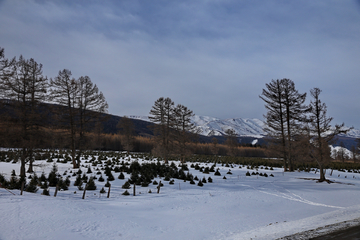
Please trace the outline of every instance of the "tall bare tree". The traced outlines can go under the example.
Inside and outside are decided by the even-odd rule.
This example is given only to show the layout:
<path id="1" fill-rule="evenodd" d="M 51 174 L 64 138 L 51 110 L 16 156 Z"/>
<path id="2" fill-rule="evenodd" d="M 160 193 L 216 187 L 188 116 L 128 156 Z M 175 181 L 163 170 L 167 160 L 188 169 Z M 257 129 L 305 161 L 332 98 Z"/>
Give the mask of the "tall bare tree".
<path id="1" fill-rule="evenodd" d="M 80 162 L 80 156 L 84 143 L 84 135 L 89 126 L 95 126 L 95 121 L 98 120 L 102 113 L 107 112 L 108 105 L 103 94 L 99 90 L 97 86 L 92 83 L 91 79 L 87 76 L 81 77 L 77 80 L 70 77 L 72 76 L 71 71 L 65 69 L 59 72 L 58 76 L 51 80 L 51 95 L 53 101 L 60 105 L 66 106 L 67 112 L 66 114 L 62 114 L 62 116 L 70 130 L 71 151 L 73 167 L 78 169 Z M 79 150 L 77 157 L 76 154 L 77 148 Z"/>
<path id="2" fill-rule="evenodd" d="M 284 160 L 284 171 L 288 170 L 293 171 L 294 149 L 294 145 L 293 143 L 296 139 L 296 137 L 299 133 L 302 123 L 307 121 L 305 117 L 306 113 L 309 112 L 310 108 L 304 104 L 306 97 L 306 93 L 301 94 L 296 90 L 294 82 L 289 79 L 283 79 L 279 80 L 272 80 L 271 83 L 267 84 L 260 97 L 265 102 L 265 106 L 268 114 L 264 115 L 266 126 L 265 130 L 273 143 L 271 146 L 280 154 Z"/>
<path id="3" fill-rule="evenodd" d="M 76 82 L 77 87 L 75 103 L 76 111 L 77 115 L 76 120 L 78 121 L 77 125 L 79 129 L 78 148 L 79 149 L 77 157 L 78 165 L 80 164 L 80 156 L 82 151 L 84 147 L 85 139 L 85 131 L 89 131 L 89 126 L 94 126 L 96 121 L 101 121 L 102 113 L 107 113 L 108 105 L 103 94 L 96 85 L 92 83 L 91 78 L 87 76 L 83 77 L 82 75 Z"/>
<path id="4" fill-rule="evenodd" d="M 70 70 L 64 69 L 57 74 L 59 75 L 54 78 L 50 80 L 51 89 L 50 92 L 51 100 L 58 104 L 66 107 L 67 111 L 66 113 L 60 113 L 62 119 L 68 127 L 70 131 L 70 145 L 71 153 L 73 168 L 78 168 L 76 160 L 76 118 L 75 120 L 76 112 L 75 108 L 76 106 L 76 101 L 78 89 L 78 85 L 76 82 L 75 78 L 71 78 L 72 74 Z"/>
<path id="5" fill-rule="evenodd" d="M 0 47 L 0 84 L 0 97 L 1 101 L 0 104 L 1 109 L 4 109 L 7 104 L 7 93 L 4 82 L 6 82 L 9 78 L 13 78 L 15 74 L 16 70 L 16 59 L 15 57 L 11 59 L 10 60 L 5 57 L 5 49 Z M 0 130 L 1 132 L 0 137 L 2 138 L 0 139 L 4 144 L 4 142 L 9 140 L 7 136 L 8 134 L 9 129 L 8 124 L 8 118 L 9 118 L 8 114 L 4 111 L 2 111 L 1 114 Z"/>
<path id="6" fill-rule="evenodd" d="M 310 91 L 312 98 L 310 105 L 311 109 L 310 116 L 309 131 L 311 139 L 310 144 L 311 142 L 312 150 L 310 151 L 310 155 L 312 159 L 317 162 L 320 171 L 320 175 L 319 182 L 326 181 L 325 172 L 325 165 L 330 161 L 330 157 L 331 151 L 329 145 L 333 143 L 336 135 L 341 133 L 345 133 L 351 129 L 344 129 L 344 123 L 340 125 L 335 125 L 334 129 L 331 126 L 331 122 L 333 118 L 327 116 L 327 107 L 325 103 L 321 102 L 319 96 L 321 92 L 320 88 L 315 88 Z"/>
<path id="7" fill-rule="evenodd" d="M 176 131 L 175 134 L 175 138 L 177 141 L 177 148 L 180 155 L 180 157 L 183 163 L 185 160 L 185 156 L 190 155 L 191 151 L 188 144 L 191 140 L 191 135 L 195 133 L 195 125 L 193 124 L 191 119 L 194 115 L 193 111 L 184 106 L 184 105 L 179 104 L 175 107 L 174 111 L 175 117 L 175 126 Z"/>
<path id="8" fill-rule="evenodd" d="M 39 126 L 43 123 L 40 117 L 38 109 L 39 104 L 46 99 L 47 83 L 47 78 L 42 75 L 42 65 L 37 63 L 34 59 L 27 60 L 20 56 L 14 67 L 14 74 L 11 76 L 1 78 L 1 84 L 5 98 L 12 100 L 9 102 L 13 107 L 15 116 L 13 116 L 12 122 L 16 124 L 13 126 L 19 130 L 18 142 L 22 150 L 21 157 L 20 176 L 24 178 L 25 176 L 25 164 L 27 160 L 30 160 L 30 166 L 29 171 L 32 172 L 32 164 L 33 150 L 39 141 Z"/>
<path id="9" fill-rule="evenodd" d="M 151 110 L 150 109 L 150 114 L 149 119 L 156 124 L 154 128 L 155 138 L 156 143 L 155 152 L 159 155 L 164 158 L 166 163 L 168 163 L 168 158 L 170 153 L 172 149 L 173 137 L 172 139 L 173 130 L 175 122 L 174 115 L 174 102 L 169 98 L 160 97 L 158 100 L 156 100 Z"/>
<path id="10" fill-rule="evenodd" d="M 225 143 L 228 147 L 229 150 L 228 153 L 231 156 L 235 156 L 236 154 L 236 148 L 238 144 L 237 137 L 237 136 L 236 132 L 232 129 L 227 129 L 225 132 L 226 136 L 225 134 L 226 139 Z"/>

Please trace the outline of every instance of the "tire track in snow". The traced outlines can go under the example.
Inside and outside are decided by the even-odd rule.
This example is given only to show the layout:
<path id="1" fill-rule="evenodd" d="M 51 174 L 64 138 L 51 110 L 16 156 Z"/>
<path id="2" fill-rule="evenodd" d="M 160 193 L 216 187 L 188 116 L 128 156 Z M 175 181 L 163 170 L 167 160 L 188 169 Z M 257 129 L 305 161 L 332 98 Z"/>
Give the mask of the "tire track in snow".
<path id="1" fill-rule="evenodd" d="M 298 195 L 287 190 L 286 188 L 282 187 L 281 188 L 285 190 L 288 193 L 279 192 L 281 191 L 275 189 L 280 187 L 281 186 L 278 186 L 273 183 L 270 184 L 274 186 L 274 190 L 276 191 L 276 193 L 268 192 L 269 191 L 260 190 L 252 186 L 242 184 L 242 185 L 253 189 L 262 193 L 278 197 L 286 199 L 293 201 L 301 202 L 302 203 L 315 206 L 319 206 L 333 208 L 339 209 L 343 209 L 346 207 L 342 207 L 330 205 L 319 203 L 313 202 L 309 200 L 305 199 Z"/>

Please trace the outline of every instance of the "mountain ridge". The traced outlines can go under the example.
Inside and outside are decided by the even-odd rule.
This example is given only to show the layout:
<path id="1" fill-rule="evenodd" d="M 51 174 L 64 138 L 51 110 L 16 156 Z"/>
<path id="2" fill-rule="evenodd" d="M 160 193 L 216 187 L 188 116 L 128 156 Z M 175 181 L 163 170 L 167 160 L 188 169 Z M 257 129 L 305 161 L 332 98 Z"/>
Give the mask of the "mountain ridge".
<path id="1" fill-rule="evenodd" d="M 194 124 L 200 135 L 207 136 L 226 136 L 225 131 L 229 129 L 234 130 L 236 134 L 240 137 L 247 137 L 262 138 L 267 136 L 264 130 L 265 124 L 263 121 L 255 118 L 234 118 L 222 119 L 209 116 L 204 116 L 194 115 L 191 120 Z M 360 129 L 352 129 L 346 134 L 342 134 L 339 136 L 354 138 L 360 138 Z M 129 116 L 130 118 L 140 120 L 151 122 L 148 116 Z"/>

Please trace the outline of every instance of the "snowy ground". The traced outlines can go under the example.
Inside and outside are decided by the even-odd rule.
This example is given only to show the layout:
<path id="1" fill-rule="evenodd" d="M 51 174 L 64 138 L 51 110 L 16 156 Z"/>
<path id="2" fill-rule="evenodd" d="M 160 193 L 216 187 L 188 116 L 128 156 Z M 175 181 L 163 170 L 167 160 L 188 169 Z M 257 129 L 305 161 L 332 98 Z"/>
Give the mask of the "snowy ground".
<path id="1" fill-rule="evenodd" d="M 360 194 L 360 174 L 334 171 L 333 176 L 326 176 L 337 183 L 328 184 L 304 179 L 317 178 L 318 174 L 301 172 L 283 173 L 281 169 L 268 170 L 258 169 L 262 173 L 273 174 L 275 177 L 245 176 L 246 171 L 254 171 L 235 165 L 231 169 L 232 175 L 226 175 L 229 169 L 218 164 L 222 176 L 216 176 L 212 173 L 204 174 L 189 167 L 190 172 L 199 178 L 211 176 L 214 182 L 205 184 L 201 187 L 176 179 L 174 186 L 163 180 L 164 186 L 157 195 L 155 184 L 145 188 L 137 186 L 135 196 L 121 196 L 124 191 L 121 187 L 129 176 L 125 173 L 125 180 L 117 179 L 118 173 L 113 173 L 116 180 L 112 182 L 110 198 L 106 198 L 106 194 L 99 195 L 99 191 L 106 183 L 96 182 L 98 190 L 86 192 L 86 200 L 81 199 L 83 192 L 73 186 L 75 177 L 72 177 L 70 190 L 58 192 L 57 197 L 53 197 L 54 188 L 50 188 L 50 196 L 41 196 L 41 189 L 35 194 L 25 192 L 21 197 L 18 190 L 12 191 L 17 195 L 13 195 L 4 189 L 0 189 L 0 240 L 19 239 L 276 239 L 300 232 L 316 229 L 326 232 L 335 229 L 331 226 L 320 228 L 325 226 L 360 218 L 359 198 Z M 19 173 L 19 164 L 0 162 L 0 172 L 9 178 L 12 169 Z M 36 171 L 39 177 L 43 171 L 49 172 L 53 164 L 43 161 L 36 161 Z M 72 169 L 70 164 L 58 163 L 59 174 Z M 153 193 L 147 193 L 150 188 Z M 355 220 L 354 225 L 359 223 Z"/>

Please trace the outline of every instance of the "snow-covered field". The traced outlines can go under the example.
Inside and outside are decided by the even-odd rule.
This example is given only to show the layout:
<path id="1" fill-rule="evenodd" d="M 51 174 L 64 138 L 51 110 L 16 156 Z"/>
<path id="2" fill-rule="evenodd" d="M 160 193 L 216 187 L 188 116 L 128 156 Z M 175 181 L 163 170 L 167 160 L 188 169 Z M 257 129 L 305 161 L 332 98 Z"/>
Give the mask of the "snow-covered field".
<path id="1" fill-rule="evenodd" d="M 214 176 L 214 173 L 206 174 L 192 168 L 188 162 L 190 172 L 199 179 L 211 177 L 214 183 L 206 183 L 201 187 L 176 179 L 173 186 L 163 179 L 154 179 L 165 183 L 158 195 L 155 184 L 148 187 L 136 186 L 136 196 L 127 196 L 121 195 L 125 190 L 120 188 L 130 176 L 125 173 L 125 180 L 117 179 L 119 173 L 113 173 L 116 180 L 112 181 L 110 198 L 99 192 L 106 182 L 96 182 L 97 190 L 86 192 L 86 199 L 82 199 L 83 192 L 73 185 L 75 177 L 71 177 L 71 185 L 68 191 L 61 191 L 54 197 L 54 188 L 50 188 L 50 196 L 41 196 L 42 188 L 36 194 L 26 192 L 21 196 L 19 190 L 12 190 L 15 196 L 0 187 L 0 240 L 19 239 L 275 239 L 345 221 L 360 218 L 360 174 L 334 171 L 331 177 L 327 173 L 327 178 L 335 182 L 331 184 L 318 182 L 309 179 L 317 178 L 319 174 L 302 172 L 284 173 L 281 169 L 267 170 L 259 168 L 258 173 L 274 174 L 274 177 L 246 176 L 247 171 L 251 172 L 257 170 L 249 170 L 244 166 L 235 165 L 231 168 L 217 164 L 216 168 L 220 169 L 221 176 Z M 0 162 L 0 172 L 9 179 L 12 169 L 19 173 L 19 164 Z M 47 174 L 54 164 L 43 161 L 35 161 L 35 171 L 39 177 L 44 170 Z M 61 176 L 66 169 L 70 176 L 71 164 L 57 163 L 58 169 Z M 141 159 L 126 157 L 129 162 L 137 160 L 141 163 L 148 161 Z M 331 231 L 331 226 L 320 231 Z M 90 165 L 83 160 L 83 166 Z M 83 173 L 88 169 L 82 166 Z M 232 175 L 226 174 L 231 169 Z M 153 193 L 148 193 L 150 188 Z"/>

